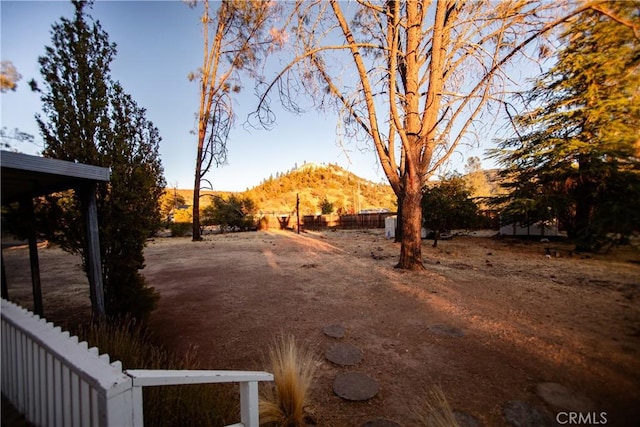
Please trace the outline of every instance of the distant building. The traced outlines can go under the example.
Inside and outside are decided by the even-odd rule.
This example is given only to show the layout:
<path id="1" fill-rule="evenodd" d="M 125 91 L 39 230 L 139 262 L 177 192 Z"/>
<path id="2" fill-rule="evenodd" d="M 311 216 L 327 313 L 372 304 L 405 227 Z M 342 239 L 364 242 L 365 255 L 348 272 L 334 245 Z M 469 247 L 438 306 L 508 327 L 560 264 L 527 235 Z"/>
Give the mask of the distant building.
<path id="1" fill-rule="evenodd" d="M 500 226 L 500 235 L 507 236 L 530 236 L 545 237 L 563 236 L 564 234 L 559 231 L 559 222 L 556 218 L 555 220 L 541 221 L 528 225 L 523 225 L 517 222 L 504 224 Z"/>

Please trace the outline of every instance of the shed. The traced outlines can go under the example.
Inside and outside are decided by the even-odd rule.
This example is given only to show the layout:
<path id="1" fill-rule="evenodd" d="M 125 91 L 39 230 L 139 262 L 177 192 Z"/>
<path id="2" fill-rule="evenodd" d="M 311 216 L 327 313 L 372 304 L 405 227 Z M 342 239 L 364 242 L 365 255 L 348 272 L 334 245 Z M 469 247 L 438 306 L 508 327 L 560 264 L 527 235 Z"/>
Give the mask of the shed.
<path id="1" fill-rule="evenodd" d="M 33 198 L 60 191 L 72 189 L 78 193 L 82 201 L 82 207 L 86 222 L 88 251 L 87 256 L 87 266 L 92 308 L 95 315 L 102 317 L 105 313 L 98 226 L 96 196 L 97 183 L 109 181 L 111 173 L 109 168 L 6 151 L 0 151 L 1 177 L 1 205 L 18 202 L 28 217 L 33 217 Z M 28 238 L 34 303 L 34 312 L 39 315 L 43 314 L 40 284 L 40 278 L 35 227 L 32 220 Z M 3 265 L 2 270 L 2 298 L 8 299 L 8 288 Z"/>
<path id="2" fill-rule="evenodd" d="M 395 238 L 395 236 L 397 225 L 397 215 L 393 215 L 385 218 L 385 238 L 390 239 Z M 427 235 L 427 231 L 423 226 L 421 229 L 421 238 L 426 240 Z"/>

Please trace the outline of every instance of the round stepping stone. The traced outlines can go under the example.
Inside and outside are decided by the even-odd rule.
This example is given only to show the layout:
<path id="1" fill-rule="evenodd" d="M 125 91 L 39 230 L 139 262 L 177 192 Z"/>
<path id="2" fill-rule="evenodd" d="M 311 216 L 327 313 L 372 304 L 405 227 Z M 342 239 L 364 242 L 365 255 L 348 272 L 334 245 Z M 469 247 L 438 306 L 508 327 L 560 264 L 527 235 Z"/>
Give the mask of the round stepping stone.
<path id="1" fill-rule="evenodd" d="M 503 412 L 505 421 L 511 425 L 517 427 L 550 427 L 556 425 L 550 416 L 549 416 L 530 404 L 526 402 L 516 400 L 507 402 L 503 406 Z"/>
<path id="2" fill-rule="evenodd" d="M 440 335 L 451 337 L 459 338 L 464 336 L 464 332 L 461 329 L 441 324 L 436 324 L 428 327 L 429 330 L 434 333 Z"/>
<path id="3" fill-rule="evenodd" d="M 536 394 L 551 406 L 560 409 L 576 412 L 589 412 L 594 409 L 594 405 L 592 401 L 584 395 L 575 393 L 566 387 L 557 383 L 548 382 L 544 383 L 541 383 L 536 386 Z"/>
<path id="4" fill-rule="evenodd" d="M 481 427 L 480 422 L 476 418 L 471 415 L 461 411 L 454 410 L 453 413 L 455 420 L 460 427 Z"/>
<path id="5" fill-rule="evenodd" d="M 325 355 L 328 360 L 338 365 L 345 366 L 355 365 L 362 360 L 363 354 L 362 350 L 348 343 L 337 343 L 325 351 Z"/>
<path id="6" fill-rule="evenodd" d="M 354 401 L 363 401 L 373 398 L 378 392 L 378 384 L 376 380 L 364 374 L 353 372 L 339 373 L 333 383 L 333 389 L 334 393 L 345 400 Z"/>
<path id="7" fill-rule="evenodd" d="M 324 334 L 330 337 L 337 338 L 343 338 L 345 334 L 345 330 L 343 326 L 335 324 L 333 325 L 329 325 L 323 328 L 323 330 Z"/>
<path id="8" fill-rule="evenodd" d="M 361 427 L 401 427 L 401 425 L 393 421 L 381 418 L 378 418 L 373 420 L 365 422 L 365 423 L 360 426 Z"/>

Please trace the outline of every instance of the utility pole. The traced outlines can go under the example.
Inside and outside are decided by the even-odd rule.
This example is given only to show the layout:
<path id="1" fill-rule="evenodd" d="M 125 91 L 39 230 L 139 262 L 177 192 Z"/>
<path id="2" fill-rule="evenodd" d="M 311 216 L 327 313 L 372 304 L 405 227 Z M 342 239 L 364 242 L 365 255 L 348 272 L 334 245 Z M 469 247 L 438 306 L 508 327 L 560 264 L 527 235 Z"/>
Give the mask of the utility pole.
<path id="1" fill-rule="evenodd" d="M 296 207 L 297 225 L 297 234 L 300 234 L 300 224 L 299 205 L 299 195 L 297 192 L 296 197 Z"/>

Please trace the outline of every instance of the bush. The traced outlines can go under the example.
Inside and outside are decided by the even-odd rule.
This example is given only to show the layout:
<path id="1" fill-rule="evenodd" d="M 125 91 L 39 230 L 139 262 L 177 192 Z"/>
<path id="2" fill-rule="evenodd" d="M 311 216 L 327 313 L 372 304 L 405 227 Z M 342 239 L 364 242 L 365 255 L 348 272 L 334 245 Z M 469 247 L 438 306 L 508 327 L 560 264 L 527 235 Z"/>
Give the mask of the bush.
<path id="1" fill-rule="evenodd" d="M 172 237 L 182 237 L 186 236 L 190 232 L 192 228 L 192 224 L 189 222 L 174 222 L 169 225 L 170 232 Z"/>

